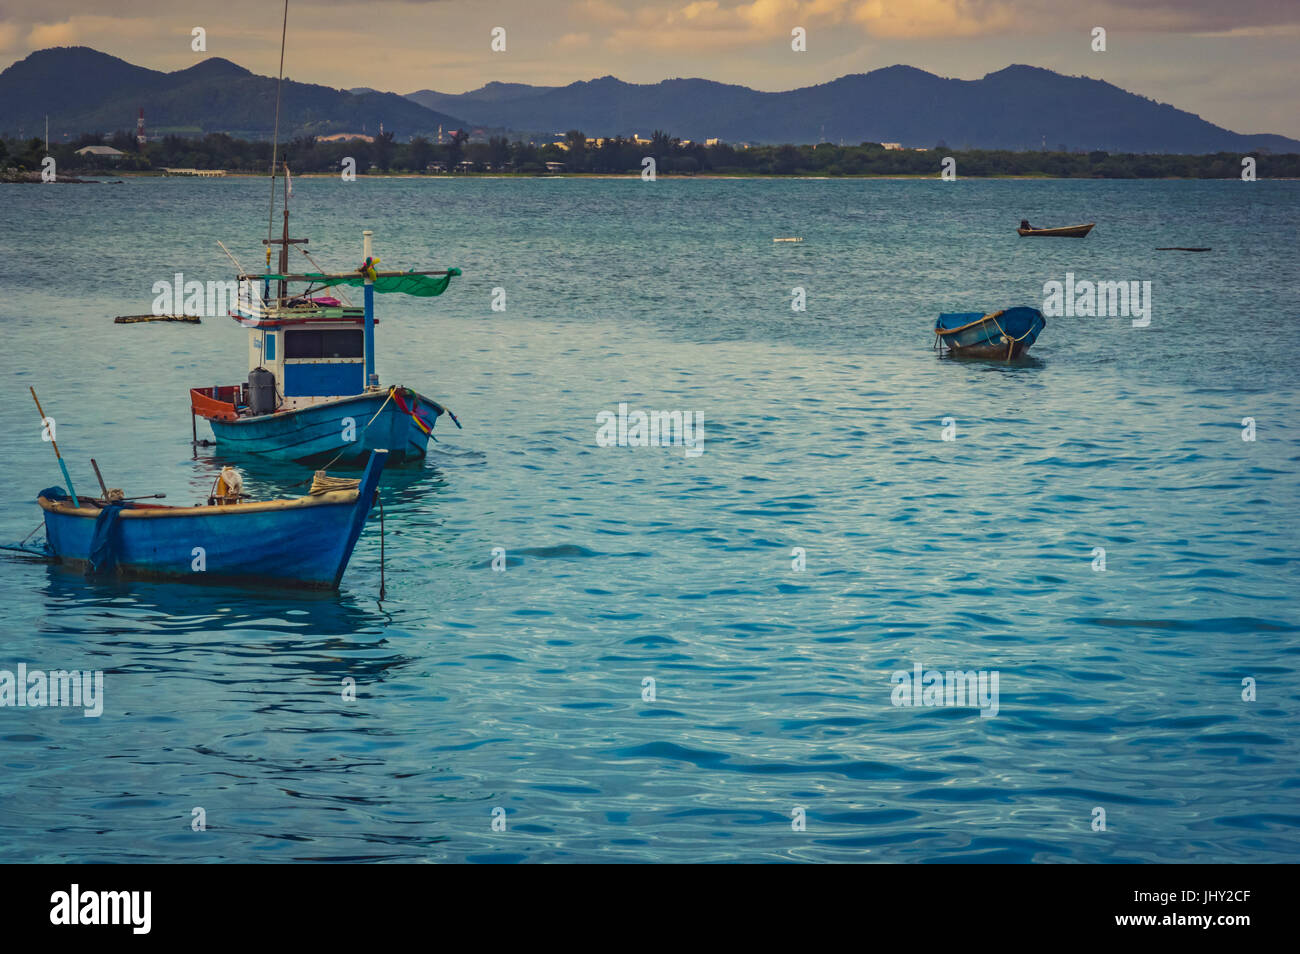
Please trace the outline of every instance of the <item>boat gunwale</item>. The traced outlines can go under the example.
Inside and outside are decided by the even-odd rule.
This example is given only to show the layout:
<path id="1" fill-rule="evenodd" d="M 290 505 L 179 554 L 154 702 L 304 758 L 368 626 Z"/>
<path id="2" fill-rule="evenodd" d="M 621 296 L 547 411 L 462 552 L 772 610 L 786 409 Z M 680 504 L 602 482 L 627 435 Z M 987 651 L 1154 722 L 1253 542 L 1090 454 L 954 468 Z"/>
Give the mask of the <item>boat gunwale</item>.
<path id="1" fill-rule="evenodd" d="M 976 326 L 984 322 L 998 318 L 1005 313 L 1005 308 L 997 312 L 986 314 L 975 320 L 957 328 L 949 329 L 940 328 L 936 322 L 935 333 L 940 336 L 958 333 L 965 330 Z"/>
<path id="2" fill-rule="evenodd" d="M 227 505 L 198 505 L 190 507 L 157 507 L 123 508 L 119 516 L 124 519 L 161 519 L 177 517 L 226 516 L 313 508 L 323 506 L 349 506 L 357 504 L 360 489 L 352 489 L 307 496 Z M 73 507 L 70 503 L 54 501 L 39 495 L 37 501 L 45 512 L 94 519 L 104 511 L 100 506 Z"/>
<path id="3" fill-rule="evenodd" d="M 412 392 L 419 399 L 434 407 L 441 409 L 439 416 L 446 411 L 446 406 L 413 389 L 398 385 L 391 385 L 373 389 L 369 387 L 361 394 L 353 395 L 327 396 L 321 403 L 304 406 L 300 408 L 278 409 L 269 414 L 237 416 L 231 419 L 206 412 L 194 404 L 193 398 L 197 396 L 212 404 L 217 404 L 234 408 L 229 402 L 219 401 L 204 393 L 208 388 L 190 388 L 191 396 L 191 409 L 199 416 L 209 421 L 216 420 L 225 424 L 245 424 L 264 420 L 278 416 L 296 414 L 315 409 L 337 406 L 348 402 L 368 399 L 387 394 L 394 388 Z"/>
<path id="4" fill-rule="evenodd" d="M 235 413 L 233 404 L 215 399 L 203 392 L 211 388 L 191 388 L 191 409 L 199 416 L 210 421 L 214 420 L 226 424 L 245 424 L 262 421 L 279 416 L 291 415 L 321 408 L 337 406 L 352 401 L 368 399 L 387 394 L 391 388 L 386 386 L 375 389 L 368 388 L 365 392 L 355 395 L 327 396 L 319 403 L 297 408 L 278 408 L 269 414 L 255 415 L 237 415 L 232 418 L 222 415 Z M 231 408 L 231 412 L 207 412 L 193 402 L 196 396 L 211 404 Z M 419 397 L 432 404 L 443 406 L 418 392 L 414 392 Z"/>

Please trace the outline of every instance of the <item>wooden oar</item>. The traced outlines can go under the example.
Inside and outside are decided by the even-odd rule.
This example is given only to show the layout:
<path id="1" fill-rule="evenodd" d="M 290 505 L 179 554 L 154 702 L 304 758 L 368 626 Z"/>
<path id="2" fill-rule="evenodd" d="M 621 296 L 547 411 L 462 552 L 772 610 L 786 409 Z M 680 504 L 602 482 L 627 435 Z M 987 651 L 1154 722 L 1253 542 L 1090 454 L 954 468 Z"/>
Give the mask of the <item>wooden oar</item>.
<path id="1" fill-rule="evenodd" d="M 66 465 L 62 457 L 53 433 L 51 432 L 50 439 L 56 454 L 57 459 L 71 496 L 74 508 L 79 508 L 79 503 Z M 46 419 L 33 387 L 28 386 L 38 409 L 43 425 Z"/>

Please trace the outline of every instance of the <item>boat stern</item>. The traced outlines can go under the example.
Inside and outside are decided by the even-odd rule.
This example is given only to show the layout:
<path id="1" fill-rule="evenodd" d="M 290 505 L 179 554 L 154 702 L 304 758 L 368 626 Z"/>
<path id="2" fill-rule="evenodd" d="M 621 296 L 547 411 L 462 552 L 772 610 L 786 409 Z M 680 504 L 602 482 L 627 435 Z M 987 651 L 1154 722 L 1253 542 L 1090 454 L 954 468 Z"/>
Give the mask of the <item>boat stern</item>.
<path id="1" fill-rule="evenodd" d="M 233 421 L 238 419 L 239 408 L 247 405 L 246 385 L 234 385 L 190 389 L 191 407 L 192 413 L 209 421 Z"/>

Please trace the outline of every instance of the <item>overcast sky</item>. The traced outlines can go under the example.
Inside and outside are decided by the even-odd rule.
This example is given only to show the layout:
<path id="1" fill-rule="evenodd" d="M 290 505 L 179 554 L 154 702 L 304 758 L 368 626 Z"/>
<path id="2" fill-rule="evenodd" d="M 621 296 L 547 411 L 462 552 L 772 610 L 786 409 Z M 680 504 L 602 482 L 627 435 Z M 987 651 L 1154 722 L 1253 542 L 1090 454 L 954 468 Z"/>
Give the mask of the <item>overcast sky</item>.
<path id="1" fill-rule="evenodd" d="M 700 77 L 773 91 L 811 85 L 843 75 L 903 63 L 944 76 L 973 79 L 1016 62 L 1099 78 L 1243 133 L 1273 132 L 1300 138 L 1300 0 L 713 0 L 411 0 L 405 3 L 358 0 L 290 0 L 286 74 L 296 80 L 341 87 L 367 86 L 404 93 L 424 88 L 461 93 L 492 80 L 557 85 L 611 74 L 631 82 L 655 82 L 668 77 Z M 176 70 L 209 56 L 222 56 L 259 73 L 274 75 L 278 68 L 282 0 L 0 0 L 0 68 L 46 46 L 86 45 L 153 69 Z M 807 52 L 791 51 L 791 30 L 806 29 Z M 194 27 L 206 29 L 207 53 L 190 49 Z M 1093 27 L 1106 29 L 1106 53 L 1091 50 Z M 505 28 L 505 52 L 491 50 L 494 27 Z"/>

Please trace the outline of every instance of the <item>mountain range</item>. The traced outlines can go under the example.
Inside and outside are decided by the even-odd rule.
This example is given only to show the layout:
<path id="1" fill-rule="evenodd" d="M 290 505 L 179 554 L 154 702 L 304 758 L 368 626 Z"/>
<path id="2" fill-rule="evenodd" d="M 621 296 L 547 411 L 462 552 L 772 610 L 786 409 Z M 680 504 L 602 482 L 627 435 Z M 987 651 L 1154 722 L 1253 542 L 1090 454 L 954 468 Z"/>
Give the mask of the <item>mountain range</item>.
<path id="1" fill-rule="evenodd" d="M 224 132 L 248 138 L 271 138 L 275 116 L 277 78 L 258 75 L 228 60 L 215 57 L 175 72 L 153 71 L 86 47 L 64 47 L 37 51 L 0 72 L 0 133 L 43 136 L 45 116 L 49 116 L 51 137 L 133 129 L 139 109 L 144 107 L 148 133 L 175 132 L 186 134 Z M 465 124 L 463 120 L 442 114 L 396 94 L 379 92 L 356 94 L 324 86 L 294 82 L 286 77 L 281 96 L 281 136 L 324 135 L 339 132 L 377 132 L 379 123 L 401 135 L 434 134 L 440 125 L 452 130 Z"/>
<path id="2" fill-rule="evenodd" d="M 363 87 L 346 90 L 285 80 L 281 105 L 281 136 L 377 131 L 380 123 L 400 139 L 462 127 L 544 137 L 578 128 L 590 137 L 648 135 L 657 128 L 694 141 L 716 138 L 732 143 L 897 142 L 905 146 L 1007 149 L 1071 148 L 1145 153 L 1300 152 L 1300 141 L 1279 135 L 1235 133 L 1187 112 L 1091 78 L 1067 76 L 1033 66 L 1013 65 L 975 80 L 947 79 L 909 66 L 894 66 L 794 90 L 771 93 L 703 79 L 672 79 L 653 84 L 629 84 L 611 76 L 556 87 L 494 82 L 467 93 L 450 94 L 424 89 L 404 96 Z M 0 72 L 0 134 L 39 136 L 49 115 L 52 137 L 132 128 L 138 109 L 144 107 L 149 132 L 225 132 L 251 138 L 269 138 L 274 120 L 276 79 L 252 73 L 226 59 L 212 58 L 175 73 L 150 70 L 83 46 L 40 50 Z"/>
<path id="3" fill-rule="evenodd" d="M 468 117 L 480 124 L 517 129 L 581 130 L 588 135 L 645 134 L 658 127 L 684 138 L 760 143 L 899 142 L 906 146 L 931 147 L 942 141 L 951 146 L 1006 149 L 1077 148 L 1130 152 L 1200 153 L 1265 149 L 1276 152 L 1300 151 L 1300 141 L 1277 135 L 1242 135 L 1215 125 L 1193 114 L 1126 91 L 1105 81 L 1064 75 L 1032 66 L 1014 65 L 972 81 L 944 78 L 909 66 L 894 66 L 790 91 L 766 92 L 700 79 L 674 79 L 648 85 L 629 84 L 610 76 L 560 87 L 494 83 L 461 95 L 422 90 L 407 96 L 422 105 Z"/>

